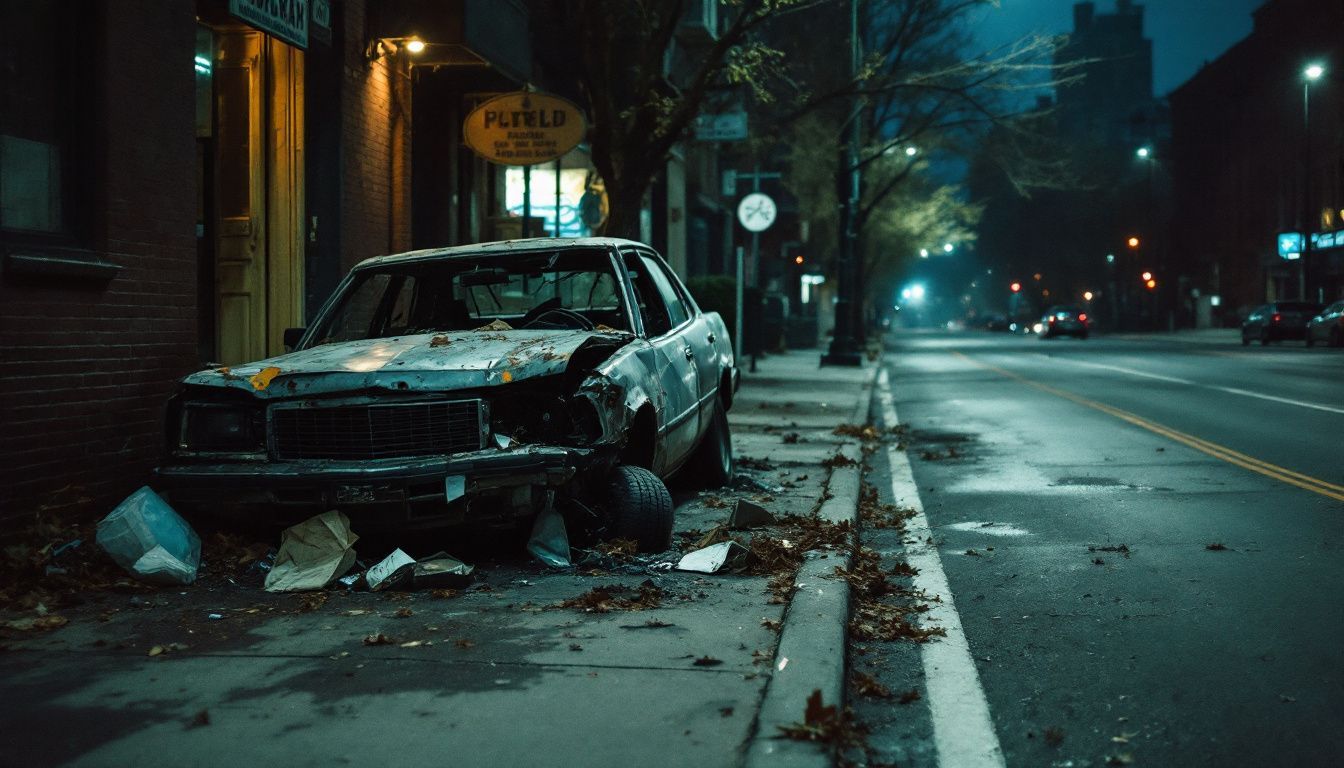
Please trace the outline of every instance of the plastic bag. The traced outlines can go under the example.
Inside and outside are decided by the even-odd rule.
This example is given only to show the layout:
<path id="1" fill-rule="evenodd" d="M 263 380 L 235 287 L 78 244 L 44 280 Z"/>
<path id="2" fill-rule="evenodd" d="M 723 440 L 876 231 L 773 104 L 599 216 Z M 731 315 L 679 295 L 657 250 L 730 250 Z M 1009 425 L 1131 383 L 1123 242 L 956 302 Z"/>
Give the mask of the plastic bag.
<path id="1" fill-rule="evenodd" d="M 201 541 L 191 526 L 151 489 L 145 485 L 130 495 L 97 525 L 96 542 L 120 566 L 144 581 L 168 584 L 191 584 L 195 580 L 200 562 Z"/>

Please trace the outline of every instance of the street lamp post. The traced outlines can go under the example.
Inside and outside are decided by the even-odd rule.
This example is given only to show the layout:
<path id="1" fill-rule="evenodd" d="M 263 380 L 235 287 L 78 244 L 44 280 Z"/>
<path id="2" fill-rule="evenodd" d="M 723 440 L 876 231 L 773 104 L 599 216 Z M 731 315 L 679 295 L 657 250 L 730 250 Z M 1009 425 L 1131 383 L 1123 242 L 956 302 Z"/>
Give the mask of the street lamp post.
<path id="1" fill-rule="evenodd" d="M 859 262 L 861 255 L 857 252 L 855 222 L 859 202 L 860 173 L 857 158 L 859 142 L 861 102 L 856 94 L 854 107 L 850 116 L 846 139 L 840 151 L 840 160 L 837 178 L 837 192 L 840 200 L 839 245 L 836 269 L 839 285 L 834 309 L 835 322 L 831 344 L 821 360 L 822 365 L 860 366 L 862 361 L 856 338 L 856 326 L 861 320 L 862 295 Z M 857 78 L 860 66 L 860 48 L 858 36 L 858 0 L 851 0 L 850 9 L 851 76 Z"/>
<path id="2" fill-rule="evenodd" d="M 1310 122 L 1310 89 L 1312 84 L 1320 79 L 1326 70 L 1319 64 L 1311 64 L 1303 70 L 1303 206 L 1304 210 L 1303 225 L 1303 241 L 1300 262 L 1300 276 L 1299 293 L 1302 300 L 1309 301 L 1310 292 L 1312 247 L 1312 234 L 1315 228 L 1311 197 L 1311 145 Z"/>

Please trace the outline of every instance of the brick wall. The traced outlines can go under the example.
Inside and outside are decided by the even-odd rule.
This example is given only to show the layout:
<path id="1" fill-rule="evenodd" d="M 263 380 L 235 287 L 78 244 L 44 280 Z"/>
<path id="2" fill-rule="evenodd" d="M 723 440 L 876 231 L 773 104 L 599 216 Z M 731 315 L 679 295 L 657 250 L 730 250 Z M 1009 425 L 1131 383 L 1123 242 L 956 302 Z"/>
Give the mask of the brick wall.
<path id="1" fill-rule="evenodd" d="M 410 189 L 410 71 L 389 56 L 370 63 L 364 58 L 368 35 L 364 2 L 350 2 L 344 8 L 344 76 L 342 88 L 342 209 L 341 224 L 342 266 L 345 270 L 367 257 L 408 250 L 411 242 Z"/>
<path id="2" fill-rule="evenodd" d="M 92 200 L 92 233 L 85 245 L 97 255 L 124 267 L 111 282 L 76 283 L 65 277 L 0 274 L 0 514 L 5 526 L 44 506 L 77 507 L 101 513 L 146 479 L 160 452 L 163 405 L 178 378 L 196 367 L 195 326 L 196 284 L 194 142 L 193 4 L 157 0 L 102 14 L 95 49 L 85 71 L 99 78 L 99 99 L 79 106 L 71 120 L 91 120 L 98 152 L 82 183 L 99 183 Z"/>

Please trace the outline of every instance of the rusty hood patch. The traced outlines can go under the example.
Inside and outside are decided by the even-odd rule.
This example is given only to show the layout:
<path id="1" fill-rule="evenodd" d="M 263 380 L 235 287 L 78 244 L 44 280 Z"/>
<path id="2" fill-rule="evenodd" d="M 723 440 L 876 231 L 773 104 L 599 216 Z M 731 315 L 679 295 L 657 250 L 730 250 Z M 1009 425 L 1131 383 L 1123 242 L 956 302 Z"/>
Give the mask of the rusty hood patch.
<path id="1" fill-rule="evenodd" d="M 193 373 L 182 381 L 188 385 L 238 389 L 266 399 L 383 389 L 391 391 L 441 391 L 484 387 L 564 372 L 575 352 L 603 346 L 613 351 L 635 338 L 629 333 L 567 330 L 517 330 L 492 332 L 453 331 L 326 344 L 248 364 Z M 255 386 L 264 377 L 266 386 Z"/>

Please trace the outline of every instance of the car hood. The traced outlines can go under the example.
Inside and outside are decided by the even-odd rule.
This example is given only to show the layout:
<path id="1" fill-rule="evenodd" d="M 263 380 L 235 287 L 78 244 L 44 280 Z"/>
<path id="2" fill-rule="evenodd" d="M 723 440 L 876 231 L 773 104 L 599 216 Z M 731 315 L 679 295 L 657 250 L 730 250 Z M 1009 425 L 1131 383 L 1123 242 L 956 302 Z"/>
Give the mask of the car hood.
<path id="1" fill-rule="evenodd" d="M 238 389 L 266 399 L 376 390 L 403 391 L 443 391 L 495 386 L 518 380 L 562 373 L 575 353 L 586 348 L 606 349 L 608 355 L 635 338 L 629 333 L 567 330 L 524 330 L 492 331 L 476 330 L 413 335 L 325 344 L 248 364 L 201 371 L 184 378 L 184 385 Z"/>

